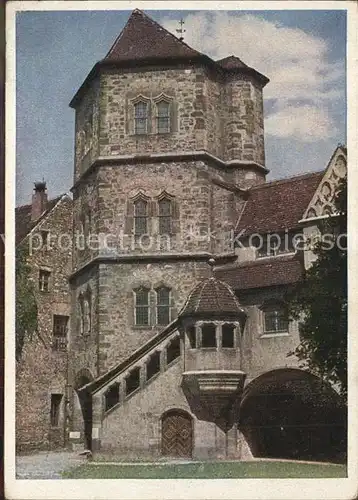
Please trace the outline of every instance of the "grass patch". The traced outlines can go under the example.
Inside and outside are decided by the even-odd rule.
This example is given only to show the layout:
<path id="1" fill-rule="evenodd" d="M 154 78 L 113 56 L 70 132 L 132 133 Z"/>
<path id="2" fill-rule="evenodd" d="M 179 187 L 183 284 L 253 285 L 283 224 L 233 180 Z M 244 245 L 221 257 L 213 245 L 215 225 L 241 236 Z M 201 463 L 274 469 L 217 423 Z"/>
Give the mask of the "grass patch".
<path id="1" fill-rule="evenodd" d="M 270 461 L 256 461 L 251 462 L 207 462 L 183 464 L 133 465 L 120 464 L 116 465 L 109 464 L 105 465 L 87 464 L 63 473 L 63 477 L 74 479 L 170 479 L 222 479 L 245 478 L 330 478 L 347 477 L 347 468 L 343 465 L 302 463 L 296 462 Z"/>

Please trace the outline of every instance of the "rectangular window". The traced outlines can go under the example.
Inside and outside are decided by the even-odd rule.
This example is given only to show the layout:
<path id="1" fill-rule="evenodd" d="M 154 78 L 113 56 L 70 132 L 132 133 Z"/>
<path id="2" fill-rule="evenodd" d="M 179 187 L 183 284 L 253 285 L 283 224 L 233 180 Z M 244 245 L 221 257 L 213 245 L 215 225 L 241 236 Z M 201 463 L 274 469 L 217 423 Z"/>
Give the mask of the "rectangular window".
<path id="1" fill-rule="evenodd" d="M 196 329 L 193 325 L 192 327 L 189 327 L 187 331 L 187 335 L 189 340 L 190 348 L 193 349 L 197 348 L 196 335 Z"/>
<path id="2" fill-rule="evenodd" d="M 293 243 L 293 238 L 292 234 L 280 234 L 276 235 L 272 234 L 258 238 L 253 242 L 255 247 L 257 248 L 257 257 L 262 258 L 275 256 L 287 253 L 293 253 L 295 250 Z"/>
<path id="3" fill-rule="evenodd" d="M 156 290 L 157 298 L 157 325 L 166 325 L 170 323 L 170 289 L 163 287 Z"/>
<path id="4" fill-rule="evenodd" d="M 234 325 L 226 324 L 225 323 L 222 327 L 222 347 L 225 348 L 234 348 L 234 333 L 235 329 Z"/>
<path id="5" fill-rule="evenodd" d="M 288 332 L 288 320 L 287 315 L 285 311 L 281 309 L 274 309 L 270 310 L 266 310 L 264 313 L 264 329 L 265 333 L 269 333 Z"/>
<path id="6" fill-rule="evenodd" d="M 147 103 L 143 102 L 139 102 L 134 105 L 135 117 L 135 134 L 141 135 L 143 134 L 147 134 L 148 116 L 148 107 Z"/>
<path id="7" fill-rule="evenodd" d="M 170 131 L 170 122 L 169 105 L 166 101 L 162 101 L 157 104 L 157 130 L 159 134 L 162 133 L 169 133 Z"/>
<path id="8" fill-rule="evenodd" d="M 51 394 L 51 411 L 50 409 L 51 425 L 53 427 L 58 427 L 59 423 L 60 411 L 60 407 L 62 398 L 62 394 Z"/>
<path id="9" fill-rule="evenodd" d="M 41 233 L 41 238 L 42 248 L 46 250 L 48 242 L 48 239 L 49 231 L 45 230 L 42 230 Z"/>
<path id="10" fill-rule="evenodd" d="M 135 292 L 135 324 L 144 326 L 149 325 L 149 289 L 141 289 L 136 291 Z"/>
<path id="11" fill-rule="evenodd" d="M 54 315 L 53 322 L 53 350 L 66 350 L 67 346 L 67 332 L 69 317 L 61 315 Z"/>
<path id="12" fill-rule="evenodd" d="M 49 271 L 45 270 L 40 270 L 39 273 L 39 290 L 43 292 L 48 292 L 49 290 L 49 282 L 51 273 Z"/>
<path id="13" fill-rule="evenodd" d="M 159 235 L 170 235 L 171 233 L 172 206 L 171 201 L 167 199 L 163 199 L 158 202 L 159 222 Z"/>
<path id="14" fill-rule="evenodd" d="M 136 236 L 139 236 L 147 234 L 148 208 L 148 203 L 144 200 L 137 200 L 134 204 L 134 232 Z"/>
<path id="15" fill-rule="evenodd" d="M 202 335 L 201 346 L 204 348 L 213 348 L 217 347 L 216 334 L 216 325 L 214 324 L 205 324 L 201 326 Z"/>

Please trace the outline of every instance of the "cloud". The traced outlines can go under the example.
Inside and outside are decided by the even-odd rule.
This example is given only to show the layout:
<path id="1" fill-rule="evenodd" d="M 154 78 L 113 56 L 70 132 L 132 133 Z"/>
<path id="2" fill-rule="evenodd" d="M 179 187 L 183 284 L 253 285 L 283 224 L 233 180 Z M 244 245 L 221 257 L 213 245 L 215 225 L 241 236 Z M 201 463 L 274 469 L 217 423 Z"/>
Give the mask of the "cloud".
<path id="1" fill-rule="evenodd" d="M 293 138 L 299 141 L 308 142 L 315 142 L 319 140 L 325 140 L 335 136 L 337 132 L 327 111 L 311 105 L 303 105 L 301 106 L 287 106 L 273 113 L 266 118 L 265 127 L 267 134 L 282 138 Z"/>
<path id="2" fill-rule="evenodd" d="M 217 11 L 189 14 L 185 19 L 185 42 L 194 48 L 209 55 L 215 60 L 232 54 L 237 55 L 245 62 L 270 78 L 270 83 L 264 88 L 264 98 L 271 101 L 270 111 L 266 119 L 266 130 L 268 134 L 279 137 L 290 137 L 303 141 L 311 142 L 317 139 L 327 139 L 333 135 L 334 123 L 328 111 L 330 103 L 340 100 L 344 102 L 344 89 L 343 85 L 345 72 L 344 61 L 332 63 L 329 59 L 329 46 L 326 40 L 298 28 L 287 27 L 279 23 L 266 20 L 258 15 L 246 14 L 236 14 Z M 162 24 L 176 35 L 177 20 L 163 19 Z M 285 130 L 284 118 L 289 118 L 289 127 Z M 300 105 L 303 100 L 306 104 Z"/>

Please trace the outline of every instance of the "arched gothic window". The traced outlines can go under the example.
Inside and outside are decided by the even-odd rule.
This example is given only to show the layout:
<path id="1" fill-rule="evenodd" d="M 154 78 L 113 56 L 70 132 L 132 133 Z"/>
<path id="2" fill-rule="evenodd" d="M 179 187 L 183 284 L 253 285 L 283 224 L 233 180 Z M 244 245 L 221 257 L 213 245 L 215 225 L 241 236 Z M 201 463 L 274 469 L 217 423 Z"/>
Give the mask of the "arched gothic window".
<path id="1" fill-rule="evenodd" d="M 143 134 L 147 134 L 148 130 L 148 103 L 141 101 L 134 104 L 134 128 L 135 134 L 141 135 Z"/>
<path id="2" fill-rule="evenodd" d="M 169 133 L 170 131 L 170 104 L 166 101 L 163 100 L 157 103 L 157 131 L 159 134 L 164 133 Z"/>
<path id="3" fill-rule="evenodd" d="M 143 199 L 137 199 L 134 203 L 134 231 L 135 235 L 140 236 L 148 233 L 148 202 Z"/>

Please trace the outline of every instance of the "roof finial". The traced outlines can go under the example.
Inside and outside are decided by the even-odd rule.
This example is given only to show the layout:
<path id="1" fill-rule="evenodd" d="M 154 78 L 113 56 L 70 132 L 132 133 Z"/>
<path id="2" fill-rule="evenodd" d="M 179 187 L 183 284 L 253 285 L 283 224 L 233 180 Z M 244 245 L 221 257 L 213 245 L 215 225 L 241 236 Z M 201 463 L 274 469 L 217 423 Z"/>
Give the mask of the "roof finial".
<path id="1" fill-rule="evenodd" d="M 180 34 L 179 40 L 182 41 L 184 40 L 183 34 L 187 31 L 183 28 L 183 26 L 185 23 L 183 19 L 181 18 L 179 21 L 180 28 L 177 28 L 176 31 L 179 35 Z"/>
<path id="2" fill-rule="evenodd" d="M 213 278 L 214 274 L 215 259 L 212 256 L 208 261 L 208 263 L 210 267 L 210 277 Z"/>

